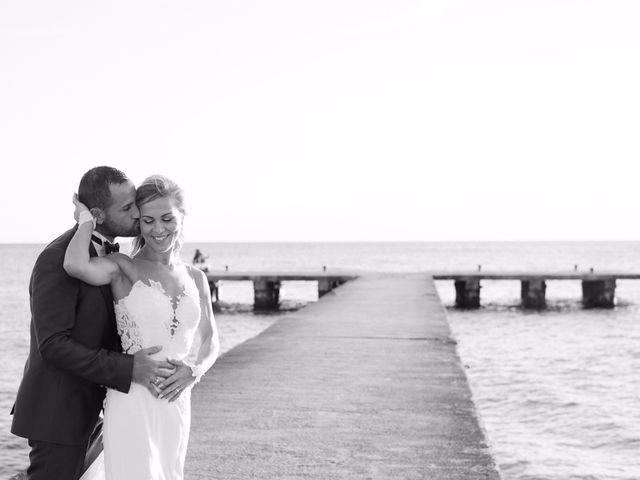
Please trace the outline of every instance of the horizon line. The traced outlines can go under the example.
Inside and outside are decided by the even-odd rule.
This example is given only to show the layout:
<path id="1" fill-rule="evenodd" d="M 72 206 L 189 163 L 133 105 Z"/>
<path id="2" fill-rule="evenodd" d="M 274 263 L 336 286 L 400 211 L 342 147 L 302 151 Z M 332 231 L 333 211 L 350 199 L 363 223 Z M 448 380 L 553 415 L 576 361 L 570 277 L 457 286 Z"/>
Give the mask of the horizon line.
<path id="1" fill-rule="evenodd" d="M 367 239 L 365 240 L 212 240 L 195 240 L 185 241 L 184 244 L 229 244 L 236 243 L 241 244 L 262 243 L 266 244 L 279 243 L 326 243 L 330 244 L 349 243 L 629 243 L 640 242 L 640 239 L 444 239 L 446 240 L 435 239 L 425 240 Z M 45 245 L 51 242 L 53 239 L 46 241 L 4 241 L 0 240 L 0 245 Z M 132 237 L 117 237 L 119 242 L 127 242 L 132 241 Z"/>

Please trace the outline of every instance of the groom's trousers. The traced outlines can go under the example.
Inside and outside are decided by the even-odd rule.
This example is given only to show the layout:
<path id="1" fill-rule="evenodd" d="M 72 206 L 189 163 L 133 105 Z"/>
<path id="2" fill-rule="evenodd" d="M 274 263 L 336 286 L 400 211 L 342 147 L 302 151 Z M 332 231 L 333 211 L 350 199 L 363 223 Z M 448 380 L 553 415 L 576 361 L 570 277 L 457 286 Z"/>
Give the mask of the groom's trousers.
<path id="1" fill-rule="evenodd" d="M 85 457 L 87 447 L 87 443 L 80 445 L 63 445 L 45 442 L 33 441 L 29 440 L 31 451 L 29 455 L 30 463 L 27 472 L 27 480 L 78 480 L 80 477 Z"/>

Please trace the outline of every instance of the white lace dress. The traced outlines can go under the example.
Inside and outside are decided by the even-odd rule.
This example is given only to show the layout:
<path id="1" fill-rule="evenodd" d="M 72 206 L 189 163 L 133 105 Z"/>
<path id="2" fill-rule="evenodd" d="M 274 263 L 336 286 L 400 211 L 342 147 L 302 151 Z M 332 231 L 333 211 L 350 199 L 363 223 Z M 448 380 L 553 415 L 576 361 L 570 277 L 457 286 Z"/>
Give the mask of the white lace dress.
<path id="1" fill-rule="evenodd" d="M 106 480 L 182 480 L 190 427 L 190 388 L 184 391 L 175 402 L 154 398 L 145 387 L 132 383 L 129 392 L 125 394 L 114 390 L 108 390 L 105 402 L 104 435 L 104 458 L 92 464 L 93 472 L 82 477 L 100 480 L 103 459 Z M 168 296 L 160 284 L 152 280 L 147 284 L 137 280 L 128 295 L 115 304 L 115 313 L 124 353 L 132 354 L 143 348 L 160 345 L 163 349 L 154 357 L 187 360 L 195 338 L 200 315 L 199 293 L 194 281 L 190 279 L 181 296 L 175 299 Z"/>

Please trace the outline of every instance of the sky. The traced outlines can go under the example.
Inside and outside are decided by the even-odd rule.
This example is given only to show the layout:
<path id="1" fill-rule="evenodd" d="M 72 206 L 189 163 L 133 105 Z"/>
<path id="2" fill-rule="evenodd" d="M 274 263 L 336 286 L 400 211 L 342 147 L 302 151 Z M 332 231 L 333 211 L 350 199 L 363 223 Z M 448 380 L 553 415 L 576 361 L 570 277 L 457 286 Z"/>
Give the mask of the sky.
<path id="1" fill-rule="evenodd" d="M 3 172 L 3 199 L 0 205 L 0 243 L 47 242 L 73 225 L 71 197 L 83 173 L 95 165 L 110 165 L 125 171 L 136 184 L 154 172 L 170 176 L 186 190 L 189 212 L 185 225 L 186 241 L 432 241 L 537 240 L 640 240 L 638 160 L 640 156 L 640 2 L 611 0 L 330 0 L 56 1 L 7 0 L 0 3 L 0 156 Z"/>

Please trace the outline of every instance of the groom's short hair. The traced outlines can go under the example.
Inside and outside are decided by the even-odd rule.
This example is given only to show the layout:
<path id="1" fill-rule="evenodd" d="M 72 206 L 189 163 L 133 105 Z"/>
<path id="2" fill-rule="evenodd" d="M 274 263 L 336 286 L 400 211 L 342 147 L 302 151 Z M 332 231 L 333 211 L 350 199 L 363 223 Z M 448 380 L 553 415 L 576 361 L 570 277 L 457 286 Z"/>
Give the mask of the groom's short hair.
<path id="1" fill-rule="evenodd" d="M 81 179 L 78 191 L 78 199 L 90 209 L 97 207 L 104 210 L 111 205 L 111 194 L 110 185 L 114 184 L 119 185 L 129 180 L 127 176 L 121 171 L 115 168 L 107 166 L 100 166 L 93 168 L 85 173 Z"/>

